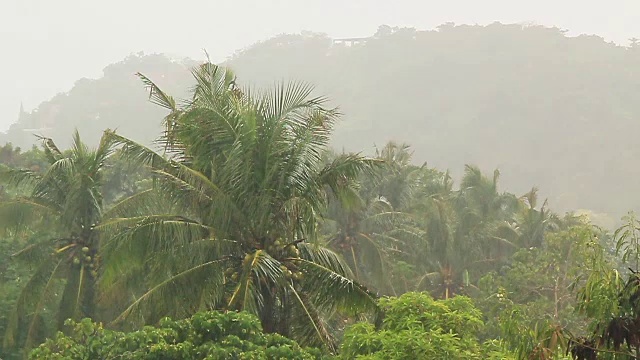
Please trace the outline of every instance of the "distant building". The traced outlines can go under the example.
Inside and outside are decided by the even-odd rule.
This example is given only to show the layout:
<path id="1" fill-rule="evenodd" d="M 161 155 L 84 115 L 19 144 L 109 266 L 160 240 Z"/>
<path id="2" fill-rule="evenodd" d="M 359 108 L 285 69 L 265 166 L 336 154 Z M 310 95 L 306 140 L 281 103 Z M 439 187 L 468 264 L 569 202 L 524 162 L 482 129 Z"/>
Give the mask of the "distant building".
<path id="1" fill-rule="evenodd" d="M 343 45 L 349 47 L 356 45 L 365 43 L 370 38 L 341 38 L 339 39 L 334 39 L 333 41 L 333 45 Z"/>
<path id="2" fill-rule="evenodd" d="M 23 121 L 26 118 L 27 114 L 24 109 L 23 102 L 20 103 L 20 108 L 18 117 L 17 122 Z"/>
<path id="3" fill-rule="evenodd" d="M 53 119 L 51 116 L 47 117 L 44 117 L 45 120 L 40 119 L 40 123 L 35 123 L 36 120 L 38 120 L 38 116 L 33 117 L 33 114 L 28 114 L 24 109 L 23 103 L 21 102 L 19 115 L 16 123 L 19 128 L 22 127 L 22 131 L 30 133 L 37 133 L 42 134 L 48 130 L 52 129 L 53 123 Z M 56 107 L 52 110 L 57 111 Z"/>

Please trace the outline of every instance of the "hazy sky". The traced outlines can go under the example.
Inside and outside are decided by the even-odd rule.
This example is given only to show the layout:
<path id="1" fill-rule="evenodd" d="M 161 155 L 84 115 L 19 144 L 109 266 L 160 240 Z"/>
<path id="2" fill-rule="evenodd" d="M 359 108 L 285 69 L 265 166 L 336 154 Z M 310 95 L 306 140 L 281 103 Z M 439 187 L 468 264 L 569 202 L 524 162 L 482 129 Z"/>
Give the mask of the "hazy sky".
<path id="1" fill-rule="evenodd" d="M 451 0 L 447 1 L 409 0 L 237 0 L 233 1 L 221 0 L 112 0 L 108 1 L 74 0 L 2 0 L 0 11 L 0 39 L 2 59 L 0 65 L 0 130 L 4 130 L 16 120 L 20 102 L 29 110 L 59 92 L 67 91 L 80 77 L 99 77 L 104 66 L 122 59 L 129 54 L 141 51 L 148 53 L 158 52 L 201 59 L 203 47 L 208 50 L 214 60 L 222 60 L 238 49 L 281 33 L 307 30 L 326 33 L 334 37 L 367 36 L 373 34 L 379 25 L 408 26 L 424 29 L 431 29 L 445 22 L 483 24 L 499 21 L 507 23 L 526 22 L 557 26 L 569 30 L 571 34 L 595 34 L 624 45 L 633 36 L 640 38 L 640 0 L 542 0 L 530 1 L 508 0 Z"/>

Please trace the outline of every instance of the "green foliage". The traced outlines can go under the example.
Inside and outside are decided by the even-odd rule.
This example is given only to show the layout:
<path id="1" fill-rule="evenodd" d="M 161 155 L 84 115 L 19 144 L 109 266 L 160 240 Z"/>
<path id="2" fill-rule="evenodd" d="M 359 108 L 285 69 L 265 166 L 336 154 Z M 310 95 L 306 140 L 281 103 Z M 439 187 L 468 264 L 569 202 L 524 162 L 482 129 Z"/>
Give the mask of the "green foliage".
<path id="1" fill-rule="evenodd" d="M 611 264 L 604 251 L 604 241 L 598 237 L 599 231 L 589 224 L 584 223 L 558 232 L 547 234 L 542 247 L 518 250 L 514 256 L 510 265 L 499 272 L 494 272 L 484 276 L 479 285 L 483 292 L 484 300 L 479 301 L 480 307 L 492 321 L 485 336 L 502 336 L 520 358 L 536 353 L 540 356 L 563 352 L 567 347 L 567 334 L 584 334 L 588 332 L 588 323 L 576 310 L 583 306 L 580 300 L 575 298 L 581 294 L 579 289 L 585 285 L 593 275 L 595 270 L 606 264 Z"/>
<path id="2" fill-rule="evenodd" d="M 581 360 L 588 360 L 597 358 L 616 359 L 634 359 L 640 355 L 640 342 L 637 337 L 640 332 L 640 276 L 637 271 L 639 254 L 638 233 L 639 229 L 638 222 L 632 212 L 623 218 L 624 224 L 615 231 L 614 235 L 616 254 L 622 253 L 621 262 L 635 267 L 621 273 L 617 268 L 602 255 L 594 254 L 590 267 L 591 271 L 583 285 L 579 288 L 578 295 L 580 313 L 586 315 L 590 321 L 588 333 L 581 337 L 571 339 L 570 349 L 576 359 Z"/>
<path id="3" fill-rule="evenodd" d="M 616 262 L 608 250 L 611 246 L 606 235 L 587 225 L 583 224 L 548 236 L 545 241 L 547 249 L 534 249 L 539 253 L 534 257 L 525 256 L 514 263 L 506 277 L 519 276 L 505 282 L 511 291 L 501 287 L 494 298 L 502 305 L 492 307 L 493 311 L 502 315 L 500 321 L 502 333 L 510 347 L 519 358 L 540 359 L 564 359 L 568 356 L 577 360 L 614 359 L 634 359 L 638 354 L 637 334 L 640 330 L 638 317 L 640 293 L 638 276 L 632 268 L 626 280 L 616 268 Z M 626 217 L 627 224 L 619 228 L 615 234 L 618 249 L 626 249 L 628 254 L 633 254 L 635 250 L 633 232 L 635 228 L 633 217 Z M 555 286 L 551 289 L 546 289 L 530 279 L 540 280 L 539 284 L 552 283 L 545 276 L 551 276 L 551 280 L 555 279 Z M 530 293 L 525 289 L 533 285 L 535 296 L 528 298 L 522 296 Z M 482 283 L 486 286 L 496 280 L 491 276 L 486 276 Z M 622 261 L 636 262 L 634 256 L 623 256 Z M 566 276 L 575 278 L 570 285 L 566 286 Z M 514 289 L 513 284 L 526 287 Z M 535 275 L 526 275 L 528 271 L 533 271 Z"/>
<path id="4" fill-rule="evenodd" d="M 7 328 L 11 326 L 11 315 L 15 309 L 16 303 L 20 295 L 21 290 L 31 274 L 28 266 L 11 260 L 11 255 L 19 251 L 24 245 L 21 241 L 10 239 L 1 239 L 0 244 L 0 334 L 6 334 Z M 5 360 L 18 359 L 20 354 L 20 349 L 5 347 L 0 345 L 0 358 Z"/>
<path id="5" fill-rule="evenodd" d="M 75 135 L 70 150 L 62 151 L 48 138 L 42 138 L 44 147 L 24 152 L 8 143 L 0 149 L 2 168 L 0 269 L 0 329 L 7 333 L 0 357 L 20 356 L 10 345 L 38 344 L 67 318 L 93 317 L 119 329 L 139 329 L 128 333 L 112 332 L 86 319 L 38 350 L 59 357 L 109 358 L 111 350 L 126 358 L 194 358 L 208 352 L 215 358 L 291 357 L 292 341 L 273 335 L 263 335 L 254 318 L 230 323 L 203 310 L 244 310 L 256 316 L 262 329 L 335 352 L 345 329 L 342 358 L 450 358 L 454 359 L 561 358 L 593 359 L 596 344 L 602 358 L 614 352 L 624 357 L 636 351 L 640 304 L 640 226 L 632 214 L 614 235 L 617 245 L 609 244 L 608 235 L 577 216 L 553 214 L 534 188 L 521 196 L 499 190 L 500 170 L 485 174 L 479 166 L 466 165 L 457 184 L 449 172 L 414 164 L 413 150 L 406 144 L 388 143 L 371 158 L 352 153 L 330 154 L 329 142 L 361 146 L 354 134 L 370 143 L 376 136 L 360 123 L 365 118 L 384 132 L 416 142 L 416 153 L 445 153 L 441 165 L 462 167 L 461 158 L 487 166 L 498 153 L 511 182 L 539 181 L 539 164 L 520 157 L 531 148 L 558 179 L 575 174 L 569 186 L 588 185 L 581 168 L 543 159 L 536 144 L 523 144 L 519 135 L 543 133 L 577 150 L 585 145 L 561 134 L 564 129 L 550 131 L 536 119 L 549 118 L 539 104 L 558 103 L 562 120 L 583 119 L 579 130 L 602 135 L 601 122 L 589 118 L 599 109 L 583 98 L 585 64 L 604 53 L 619 53 L 622 66 L 638 55 L 588 38 L 569 39 L 552 28 L 493 25 L 484 27 L 444 26 L 433 32 L 385 27 L 361 45 L 345 48 L 320 35 L 282 36 L 258 45 L 231 59 L 242 75 L 261 83 L 286 73 L 309 79 L 332 91 L 355 119 L 332 136 L 339 113 L 309 85 L 295 82 L 257 91 L 240 87 L 232 70 L 206 62 L 193 68 L 187 80 L 187 66 L 158 56 L 133 56 L 106 69 L 104 79 L 79 81 L 71 92 L 43 104 L 10 130 L 10 137 L 26 134 L 21 128 L 41 128 L 49 135 L 68 131 L 64 125 L 46 129 L 49 123 L 80 119 L 86 128 L 105 121 L 120 132 L 106 131 L 93 151 Z M 540 91 L 542 75 L 524 79 L 528 93 L 503 91 L 515 83 L 503 75 L 519 67 L 494 66 L 504 55 L 486 49 L 496 35 L 507 42 L 509 64 L 526 60 L 527 74 L 551 71 L 566 75 L 566 88 Z M 556 44 L 575 45 L 567 62 L 531 62 L 529 40 L 553 53 Z M 230 331 L 223 338 L 201 339 L 198 334 L 211 330 L 197 319 L 204 317 Z M 478 59 L 472 87 L 466 86 L 469 76 L 460 77 L 460 59 Z M 145 146 L 163 114 L 162 152 Z M 444 129 L 450 125 L 481 136 L 496 120 L 504 134 L 470 137 Z M 143 70 L 149 77 L 140 75 L 155 107 L 142 108 L 143 89 L 129 74 Z M 447 84 L 434 93 L 396 90 L 436 83 Z M 195 84 L 187 99 L 174 98 L 162 89 L 183 92 L 188 83 Z M 591 191 L 581 204 L 601 206 L 601 192 Z M 412 74 L 409 78 L 388 73 L 389 63 Z M 158 323 L 165 315 L 179 320 L 197 313 L 191 320 L 163 321 L 158 328 L 140 326 Z M 377 307 L 375 293 L 396 296 L 410 291 L 429 291 L 382 299 Z M 386 311 L 381 323 L 352 322 L 377 319 L 379 306 Z M 406 50 L 427 49 L 424 56 L 405 57 Z M 488 103 L 512 104 L 499 111 L 485 108 Z M 373 89 L 377 92 L 356 101 L 352 96 Z M 398 127 L 387 119 L 406 118 L 406 126 Z M 458 153 L 462 147 L 471 149 L 476 158 Z M 513 93 L 539 101 L 518 102 Z M 279 345 L 272 351 L 261 335 Z M 608 87 L 596 81 L 591 93 Z M 554 194 L 566 184 L 544 188 Z M 488 146 L 475 141 L 487 138 L 495 140 Z M 89 133 L 89 142 L 98 142 L 97 133 Z M 424 122 L 425 111 L 438 120 Z M 617 264 L 613 250 L 623 257 Z"/>
<path id="6" fill-rule="evenodd" d="M 164 122 L 166 130 L 160 140 L 165 147 L 167 157 L 109 130 L 104 136 L 122 147 L 121 156 L 135 166 L 146 167 L 152 173 L 153 183 L 151 202 L 134 196 L 115 206 L 137 210 L 98 226 L 98 230 L 114 237 L 104 246 L 106 268 L 102 283 L 114 297 L 122 293 L 123 282 L 141 284 L 132 290 L 137 296 L 115 320 L 138 324 L 152 322 L 163 316 L 184 317 L 202 309 L 244 310 L 258 315 L 265 330 L 294 337 L 302 343 L 335 347 L 333 330 L 343 314 L 370 314 L 376 312 L 375 295 L 352 279 L 351 271 L 340 256 L 319 244 L 317 228 L 322 215 L 326 213 L 328 196 L 343 199 L 353 195 L 355 182 L 360 176 L 371 172 L 379 162 L 356 154 L 343 154 L 326 163 L 324 157 L 338 112 L 326 107 L 327 99 L 312 96 L 313 87 L 301 83 L 281 84 L 268 91 L 255 93 L 240 88 L 232 71 L 207 62 L 193 69 L 194 86 L 190 100 L 176 101 L 145 76 L 139 75 L 149 90 L 151 102 L 170 111 Z"/>
<path id="7" fill-rule="evenodd" d="M 276 334 L 263 334 L 258 318 L 247 313 L 226 312 L 201 312 L 188 319 L 176 321 L 167 318 L 162 320 L 158 327 L 147 326 L 137 331 L 125 333 L 104 329 L 101 324 L 94 323 L 88 318 L 77 323 L 70 320 L 67 324 L 72 330 L 70 335 L 65 335 L 61 332 L 53 339 L 48 340 L 30 353 L 30 359 L 46 360 L 63 359 L 74 360 L 97 359 L 121 359 L 125 360 L 162 359 L 190 360 L 205 359 L 265 359 L 296 359 L 301 360 L 330 359 L 318 349 L 300 347 L 296 342 Z"/>
<path id="8" fill-rule="evenodd" d="M 616 245 L 616 251 L 618 254 L 622 253 L 622 261 L 627 262 L 634 266 L 632 270 L 636 273 L 640 271 L 640 221 L 636 218 L 635 214 L 632 212 L 621 219 L 624 221 L 624 225 L 617 229 L 614 234 L 614 238 L 617 240 Z"/>
<path id="9" fill-rule="evenodd" d="M 100 270 L 101 256 L 101 236 L 95 228 L 103 221 L 113 215 L 111 205 L 116 198 L 130 195 L 139 189 L 127 189 L 126 183 L 135 180 L 138 171 L 124 181 L 124 176 L 111 168 L 114 163 L 119 170 L 123 169 L 122 161 L 112 161 L 113 143 L 104 137 L 97 149 L 90 149 L 76 132 L 73 137 L 73 145 L 69 150 L 61 151 L 51 139 L 42 138 L 42 150 L 33 149 L 25 153 L 13 149 L 8 145 L 0 150 L 5 162 L 0 170 L 0 179 L 6 191 L 0 205 L 0 227 L 5 238 L 0 244 L 9 246 L 12 250 L 3 253 L 3 274 L 13 273 L 16 281 L 9 282 L 1 281 L 0 285 L 9 286 L 6 298 L 13 306 L 12 312 L 3 312 L 0 328 L 4 332 L 4 348 L 29 347 L 41 341 L 42 337 L 61 327 L 67 318 L 98 317 L 97 300 L 97 282 Z M 20 287 L 19 295 L 14 297 L 13 289 Z M 116 177 L 122 181 L 113 181 Z"/>
<path id="10" fill-rule="evenodd" d="M 21 244 L 25 247 L 15 253 L 15 257 L 33 265 L 35 269 L 23 286 L 5 332 L 4 345 L 9 348 L 18 345 L 30 348 L 52 327 L 60 327 L 67 318 L 93 317 L 96 313 L 96 282 L 98 274 L 100 239 L 95 230 L 95 225 L 101 221 L 104 213 L 102 189 L 104 164 L 113 151 L 111 142 L 104 138 L 96 149 L 90 149 L 81 141 L 78 131 L 73 136 L 73 147 L 63 153 L 51 139 L 43 138 L 43 154 L 49 166 L 45 169 L 17 169 L 4 165 L 0 171 L 0 181 L 15 192 L 13 196 L 0 202 L 0 226 L 5 236 L 28 239 Z M 51 326 L 51 317 L 57 318 L 57 325 Z"/>
<path id="11" fill-rule="evenodd" d="M 353 186 L 355 191 L 350 196 L 341 198 L 331 197 L 327 216 L 323 219 L 322 226 L 323 234 L 327 239 L 327 245 L 341 255 L 354 271 L 357 279 L 381 294 L 395 294 L 399 291 L 406 291 L 406 281 L 404 288 L 402 284 L 394 284 L 393 277 L 396 272 L 403 272 L 396 265 L 408 259 L 405 252 L 399 251 L 423 240 L 423 232 L 417 226 L 407 208 L 413 188 L 414 176 L 421 168 L 411 165 L 411 155 L 408 145 L 401 145 L 391 142 L 378 152 L 376 157 L 381 163 L 372 174 L 367 173 L 357 179 Z"/>
<path id="12" fill-rule="evenodd" d="M 447 300 L 435 300 L 427 293 L 406 293 L 397 298 L 382 298 L 379 303 L 384 312 L 384 319 L 379 329 L 368 323 L 361 323 L 350 326 L 345 332 L 340 357 L 346 359 L 496 359 L 507 359 L 512 357 L 503 352 L 497 343 L 491 342 L 484 345 L 479 342 L 477 335 L 483 325 L 481 312 L 473 305 L 470 299 L 458 296 Z"/>

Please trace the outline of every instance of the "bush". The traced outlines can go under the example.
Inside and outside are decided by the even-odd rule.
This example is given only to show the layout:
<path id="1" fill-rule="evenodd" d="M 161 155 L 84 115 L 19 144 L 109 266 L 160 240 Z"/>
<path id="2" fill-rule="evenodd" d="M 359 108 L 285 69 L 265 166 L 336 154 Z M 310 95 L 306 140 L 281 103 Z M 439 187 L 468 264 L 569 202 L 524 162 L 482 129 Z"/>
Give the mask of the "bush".
<path id="1" fill-rule="evenodd" d="M 509 359 L 510 357 L 501 352 L 501 346 L 495 342 L 480 343 L 477 336 L 483 325 L 481 313 L 468 298 L 459 296 L 446 300 L 434 300 L 428 293 L 407 293 L 397 298 L 380 298 L 380 305 L 385 313 L 381 328 L 377 329 L 370 323 L 357 323 L 346 329 L 341 350 L 341 359 L 384 359 L 388 360 L 399 359 Z"/>
<path id="2" fill-rule="evenodd" d="M 279 335 L 263 333 L 259 320 L 251 314 L 232 312 L 201 312 L 188 319 L 176 321 L 164 318 L 157 327 L 148 326 L 138 331 L 126 333 L 104 329 L 102 325 L 92 322 L 89 318 L 76 323 L 68 320 L 67 325 L 71 327 L 70 336 L 59 332 L 54 339 L 50 339 L 30 353 L 30 359 L 48 360 L 59 359 L 77 360 L 94 359 L 116 359 L 129 360 L 174 359 L 179 360 L 212 359 L 294 359 L 307 360 L 328 358 L 318 349 L 302 348 L 294 341 Z"/>

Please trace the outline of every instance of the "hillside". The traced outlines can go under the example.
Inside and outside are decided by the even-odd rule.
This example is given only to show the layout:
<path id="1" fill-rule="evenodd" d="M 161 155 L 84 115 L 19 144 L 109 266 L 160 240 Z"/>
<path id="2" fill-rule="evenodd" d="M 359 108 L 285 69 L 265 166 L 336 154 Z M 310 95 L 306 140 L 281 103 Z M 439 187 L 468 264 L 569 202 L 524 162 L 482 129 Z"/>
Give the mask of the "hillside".
<path id="1" fill-rule="evenodd" d="M 52 137 L 67 147 L 72 132 L 76 127 L 88 143 L 97 143 L 106 128 L 116 129 L 120 132 L 146 143 L 151 143 L 161 132 L 160 124 L 162 119 L 166 114 L 164 110 L 148 102 L 148 93 L 135 74 L 141 72 L 150 77 L 168 91 L 178 92 L 188 88 L 190 84 L 188 68 L 195 63 L 191 61 L 173 61 L 160 54 L 148 55 L 137 54 L 129 56 L 121 62 L 109 65 L 103 71 L 103 77 L 96 79 L 83 78 L 75 82 L 74 86 L 66 93 L 61 93 L 42 103 L 31 113 L 20 112 L 17 120 L 6 133 L 0 135 L 0 143 L 10 142 L 21 147 L 29 147 L 36 143 L 37 139 L 34 135 L 40 135 Z"/>
<path id="2" fill-rule="evenodd" d="M 640 173 L 635 164 L 640 152 L 636 139 L 640 126 L 640 46 L 620 47 L 594 36 L 568 37 L 559 29 L 516 25 L 460 26 L 445 24 L 433 32 L 381 27 L 375 35 L 350 46 L 316 34 L 284 35 L 255 45 L 232 56 L 228 62 L 243 82 L 260 86 L 284 79 L 300 79 L 316 84 L 319 93 L 328 94 L 345 115 L 334 137 L 335 147 L 367 152 L 391 139 L 412 144 L 416 160 L 460 174 L 465 163 L 477 164 L 484 169 L 500 168 L 502 187 L 522 194 L 533 185 L 540 187 L 556 210 L 587 209 L 616 216 L 640 204 L 640 193 L 635 192 L 635 180 Z M 145 90 L 133 74 L 140 70 L 169 91 L 186 88 L 188 63 L 173 62 L 160 55 L 130 57 L 105 69 L 103 79 L 81 80 L 68 92 L 40 105 L 35 113 L 25 114 L 0 140 L 26 146 L 34 140 L 28 129 L 37 128 L 39 133 L 62 139 L 68 138 L 73 128 L 78 127 L 87 141 L 96 141 L 103 128 L 118 128 L 120 132 L 143 142 L 150 142 L 160 131 L 159 125 L 164 112 L 145 101 Z"/>

